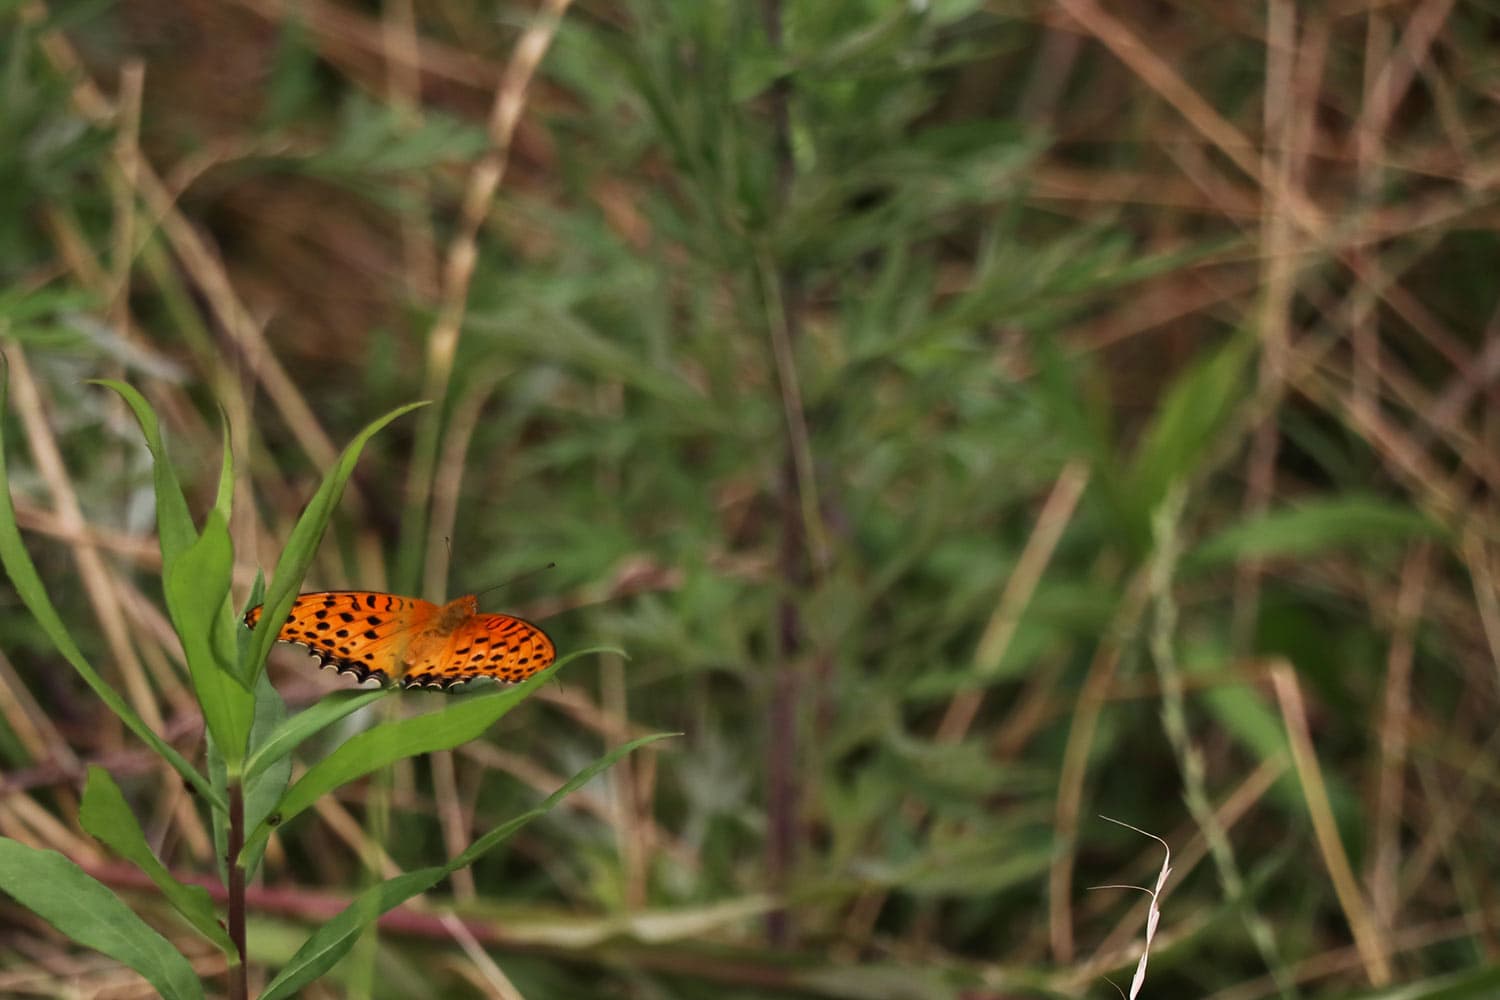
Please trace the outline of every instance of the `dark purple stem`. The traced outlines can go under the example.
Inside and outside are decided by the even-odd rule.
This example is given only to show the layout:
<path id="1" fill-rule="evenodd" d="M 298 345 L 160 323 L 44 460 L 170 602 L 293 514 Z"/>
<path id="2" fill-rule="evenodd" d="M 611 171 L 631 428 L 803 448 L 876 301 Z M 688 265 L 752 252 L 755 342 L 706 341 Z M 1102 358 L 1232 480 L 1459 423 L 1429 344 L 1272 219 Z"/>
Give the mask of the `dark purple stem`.
<path id="1" fill-rule="evenodd" d="M 793 427 L 788 426 L 779 487 L 779 511 L 782 530 L 779 559 L 784 588 L 777 607 L 778 658 L 768 716 L 769 752 L 767 802 L 768 829 L 767 862 L 769 880 L 774 891 L 785 891 L 796 862 L 799 821 L 798 745 L 801 692 L 798 663 L 803 651 L 803 636 L 797 599 L 807 580 L 808 558 L 802 520 L 801 490 L 810 485 L 800 482 L 794 455 Z M 779 193 L 785 204 L 793 177 L 790 126 L 790 78 L 782 75 L 768 93 L 774 127 Z M 782 281 L 781 303 L 788 343 L 795 343 L 799 332 L 794 281 L 791 275 L 779 274 L 769 279 Z M 787 947 L 795 934 L 788 911 L 779 908 L 767 915 L 767 935 L 772 947 Z M 774 50 L 782 45 L 782 0 L 762 0 L 762 15 L 769 44 Z"/>
<path id="2" fill-rule="evenodd" d="M 244 805 L 242 784 L 236 780 L 227 788 L 229 803 L 229 822 L 227 834 L 227 846 L 228 894 L 227 898 L 228 932 L 240 960 L 227 969 L 229 1000 L 248 1000 L 248 983 L 246 957 L 245 907 L 246 887 L 245 870 L 239 863 L 244 841 Z"/>

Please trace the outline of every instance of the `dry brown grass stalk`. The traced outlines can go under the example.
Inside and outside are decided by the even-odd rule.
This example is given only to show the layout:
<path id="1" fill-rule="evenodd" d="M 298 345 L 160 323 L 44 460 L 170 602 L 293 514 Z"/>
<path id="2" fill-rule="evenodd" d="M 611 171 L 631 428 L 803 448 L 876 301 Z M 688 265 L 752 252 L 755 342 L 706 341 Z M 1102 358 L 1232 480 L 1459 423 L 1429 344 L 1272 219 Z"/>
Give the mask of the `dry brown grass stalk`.
<path id="1" fill-rule="evenodd" d="M 1373 986 L 1380 987 L 1392 982 L 1391 958 L 1393 952 L 1387 934 L 1372 912 L 1352 868 L 1338 832 L 1312 738 L 1306 710 L 1294 669 L 1287 663 L 1272 670 L 1271 679 L 1281 710 L 1304 799 L 1323 861 L 1360 955 L 1366 977 Z"/>
<path id="2" fill-rule="evenodd" d="M 457 227 L 444 256 L 438 316 L 427 338 L 423 398 L 443 401 L 447 396 L 478 252 L 478 234 L 492 207 L 509 162 L 513 139 L 523 111 L 531 82 L 572 0 L 546 0 L 519 40 L 493 99 L 487 126 L 490 147 L 471 170 L 462 197 Z M 417 439 L 407 483 L 407 508 L 420 518 L 429 516 L 444 417 L 441 405 L 424 410 L 418 417 Z M 445 561 L 427 575 L 446 577 L 446 558 L 440 550 L 428 557 Z"/>
<path id="3" fill-rule="evenodd" d="M 1056 847 L 1048 877 L 1048 939 L 1055 960 L 1065 964 L 1074 961 L 1075 946 L 1072 890 L 1078 840 L 1078 831 L 1088 771 L 1088 757 L 1098 723 L 1128 638 L 1140 624 L 1150 597 L 1149 575 L 1144 568 L 1130 580 L 1112 620 L 1092 658 L 1068 730 L 1067 744 L 1059 776 L 1054 825 Z"/>

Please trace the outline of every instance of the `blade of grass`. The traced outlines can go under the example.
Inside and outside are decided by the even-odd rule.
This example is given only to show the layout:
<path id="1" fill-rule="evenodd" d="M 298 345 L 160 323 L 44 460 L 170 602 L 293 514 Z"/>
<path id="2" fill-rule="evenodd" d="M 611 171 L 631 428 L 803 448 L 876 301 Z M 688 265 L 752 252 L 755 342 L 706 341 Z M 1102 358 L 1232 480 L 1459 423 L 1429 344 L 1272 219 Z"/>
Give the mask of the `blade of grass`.
<path id="1" fill-rule="evenodd" d="M 1361 547 L 1373 544 L 1394 543 L 1422 537 L 1441 537 L 1444 533 L 1440 524 L 1408 505 L 1370 496 L 1350 495 L 1317 498 L 1235 523 L 1201 545 L 1187 561 L 1189 569 L 1210 569 L 1247 558 L 1305 557 L 1342 547 Z"/>
<path id="2" fill-rule="evenodd" d="M 184 884 L 174 877 L 151 850 L 137 820 L 110 774 L 101 767 L 90 765 L 79 815 L 80 822 L 91 835 L 142 870 L 162 892 L 166 899 L 198 932 L 218 946 L 232 962 L 238 961 L 233 945 L 219 921 L 210 894 L 201 886 Z"/>
<path id="3" fill-rule="evenodd" d="M 148 925 L 107 887 L 95 879 L 57 851 L 36 849 L 7 838 L 0 838 L 0 888 L 73 940 L 117 960 L 138 972 L 167 1000 L 202 1000 L 202 986 L 191 965 L 164 937 Z"/>
<path id="4" fill-rule="evenodd" d="M 482 855 L 498 846 L 531 821 L 547 813 L 564 798 L 585 784 L 625 755 L 642 746 L 678 734 L 662 733 L 642 737 L 614 749 L 579 772 L 538 806 L 489 831 L 466 850 L 445 864 L 407 873 L 373 887 L 313 933 L 261 995 L 261 1000 L 274 1000 L 289 996 L 328 969 L 351 948 L 361 932 L 384 913 L 437 884 L 440 880 L 459 868 L 471 864 Z"/>

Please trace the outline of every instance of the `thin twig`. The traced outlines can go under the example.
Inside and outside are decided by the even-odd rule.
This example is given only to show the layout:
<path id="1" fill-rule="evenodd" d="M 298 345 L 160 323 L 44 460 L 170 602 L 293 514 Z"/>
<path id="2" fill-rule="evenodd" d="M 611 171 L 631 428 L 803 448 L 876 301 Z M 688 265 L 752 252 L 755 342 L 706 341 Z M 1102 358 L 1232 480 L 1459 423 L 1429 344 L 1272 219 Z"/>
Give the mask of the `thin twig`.
<path id="1" fill-rule="evenodd" d="M 1387 664 L 1384 705 L 1381 721 L 1377 795 L 1373 808 L 1374 844 L 1368 872 L 1372 910 L 1383 931 L 1388 934 L 1397 928 L 1402 819 L 1408 814 L 1405 805 L 1405 777 L 1408 743 L 1412 727 L 1410 686 L 1415 649 L 1415 636 L 1427 590 L 1431 546 L 1425 542 L 1410 549 L 1403 569 Z"/>

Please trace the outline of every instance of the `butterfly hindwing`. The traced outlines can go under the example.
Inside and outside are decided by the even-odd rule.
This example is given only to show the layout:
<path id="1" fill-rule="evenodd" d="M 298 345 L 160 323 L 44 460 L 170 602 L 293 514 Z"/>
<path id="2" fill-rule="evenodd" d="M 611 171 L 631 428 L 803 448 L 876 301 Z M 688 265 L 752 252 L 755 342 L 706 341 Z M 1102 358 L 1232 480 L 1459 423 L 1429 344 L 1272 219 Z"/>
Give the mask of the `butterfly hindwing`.
<path id="1" fill-rule="evenodd" d="M 555 648 L 549 637 L 539 628 L 521 619 L 499 614 L 475 614 L 463 620 L 440 647 L 436 644 L 423 650 L 409 665 L 400 683 L 408 687 L 445 687 L 483 677 L 489 677 L 501 682 L 514 683 L 524 680 L 548 666 L 555 658 Z"/>

